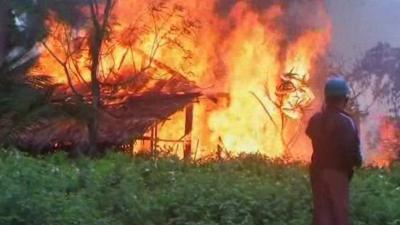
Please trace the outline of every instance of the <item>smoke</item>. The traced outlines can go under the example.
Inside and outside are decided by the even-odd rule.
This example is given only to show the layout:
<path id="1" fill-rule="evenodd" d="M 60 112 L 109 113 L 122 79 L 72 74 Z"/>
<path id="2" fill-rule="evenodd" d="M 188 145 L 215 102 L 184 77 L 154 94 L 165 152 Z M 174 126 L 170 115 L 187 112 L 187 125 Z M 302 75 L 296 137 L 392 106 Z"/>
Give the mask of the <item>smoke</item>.
<path id="1" fill-rule="evenodd" d="M 278 3 L 281 1 L 275 0 L 220 0 L 216 2 L 216 8 L 219 14 L 223 16 L 227 16 L 232 9 L 237 3 L 242 2 L 246 2 L 251 5 L 253 9 L 262 11 L 267 9 L 273 5 Z"/>
<path id="2" fill-rule="evenodd" d="M 318 0 L 311 1 L 307 0 L 302 0 L 300 1 L 285 1 L 284 6 L 284 13 L 280 19 L 280 21 L 286 31 L 287 37 L 290 41 L 297 39 L 300 35 L 307 31 L 320 30 L 326 28 L 327 18 L 326 11 L 325 9 L 321 10 L 323 6 L 322 2 Z"/>
<path id="3" fill-rule="evenodd" d="M 290 0 L 218 0 L 215 7 L 219 15 L 226 18 L 236 5 L 241 2 L 245 2 L 250 5 L 250 7 L 261 14 L 267 11 L 274 6 L 280 6 L 282 9 L 282 13 L 276 20 L 277 25 L 286 32 L 288 40 L 291 41 L 296 40 L 300 35 L 309 30 L 316 30 L 325 28 L 327 19 L 326 11 L 322 0 L 300 0 L 296 1 Z"/>

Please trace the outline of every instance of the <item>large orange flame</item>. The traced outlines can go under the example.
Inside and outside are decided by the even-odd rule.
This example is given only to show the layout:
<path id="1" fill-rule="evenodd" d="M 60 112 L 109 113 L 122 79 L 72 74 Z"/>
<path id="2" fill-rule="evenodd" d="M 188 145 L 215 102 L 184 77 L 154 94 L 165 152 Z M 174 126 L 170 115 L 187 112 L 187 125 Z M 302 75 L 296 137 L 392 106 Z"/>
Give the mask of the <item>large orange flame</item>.
<path id="1" fill-rule="evenodd" d="M 102 81 L 113 81 L 134 79 L 144 73 L 167 80 L 171 73 L 164 67 L 154 66 L 155 61 L 160 62 L 202 87 L 205 96 L 226 96 L 215 102 L 204 100 L 195 109 L 193 137 L 199 144 L 194 146 L 203 156 L 219 148 L 238 154 L 242 152 L 258 152 L 271 157 L 283 156 L 287 148 L 295 146 L 295 138 L 301 130 L 301 119 L 314 97 L 308 83 L 310 76 L 314 71 L 316 59 L 324 53 L 330 40 L 330 23 L 323 5 L 323 1 L 310 1 L 309 6 L 303 8 L 290 1 L 277 1 L 266 6 L 256 7 L 252 0 L 237 1 L 227 6 L 216 0 L 179 0 L 157 1 L 122 0 L 118 2 L 113 10 L 110 36 L 105 44 L 100 71 Z M 58 83 L 69 84 L 89 82 L 90 72 L 87 66 L 89 52 L 86 38 L 89 32 L 85 27 L 74 29 L 49 17 L 50 35 L 44 45 L 41 58 L 31 74 L 51 74 Z M 174 117 L 172 122 L 161 127 L 160 136 L 164 138 L 180 137 L 184 115 Z M 292 10 L 296 10 L 296 18 L 290 18 Z M 121 93 L 138 91 L 121 89 Z M 291 20 L 297 25 L 291 29 L 290 24 Z M 66 70 L 71 74 L 67 80 Z"/>

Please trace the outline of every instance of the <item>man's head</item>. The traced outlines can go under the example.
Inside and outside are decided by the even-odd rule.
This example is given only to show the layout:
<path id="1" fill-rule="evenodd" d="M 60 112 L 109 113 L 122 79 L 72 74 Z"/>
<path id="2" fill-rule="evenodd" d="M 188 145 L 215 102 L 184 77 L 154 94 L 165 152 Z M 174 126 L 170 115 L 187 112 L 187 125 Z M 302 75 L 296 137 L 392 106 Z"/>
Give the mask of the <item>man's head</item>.
<path id="1" fill-rule="evenodd" d="M 350 93 L 350 89 L 345 79 L 341 77 L 337 76 L 339 77 L 330 78 L 326 83 L 325 88 L 325 101 L 327 105 L 332 106 L 336 106 L 341 108 L 345 107 L 348 101 L 348 97 Z"/>

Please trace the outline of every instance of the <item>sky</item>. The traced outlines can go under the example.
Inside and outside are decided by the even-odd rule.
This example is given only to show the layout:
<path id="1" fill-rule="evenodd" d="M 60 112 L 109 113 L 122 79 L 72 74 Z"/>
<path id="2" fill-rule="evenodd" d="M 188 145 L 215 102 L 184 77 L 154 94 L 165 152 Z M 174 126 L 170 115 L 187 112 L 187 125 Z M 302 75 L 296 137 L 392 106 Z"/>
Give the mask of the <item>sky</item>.
<path id="1" fill-rule="evenodd" d="M 373 47 L 379 42 L 387 42 L 396 47 L 400 47 L 400 0 L 325 0 L 328 11 L 332 19 L 333 25 L 333 36 L 331 48 L 331 52 L 337 57 L 350 61 L 356 58 L 360 58 L 365 51 Z"/>

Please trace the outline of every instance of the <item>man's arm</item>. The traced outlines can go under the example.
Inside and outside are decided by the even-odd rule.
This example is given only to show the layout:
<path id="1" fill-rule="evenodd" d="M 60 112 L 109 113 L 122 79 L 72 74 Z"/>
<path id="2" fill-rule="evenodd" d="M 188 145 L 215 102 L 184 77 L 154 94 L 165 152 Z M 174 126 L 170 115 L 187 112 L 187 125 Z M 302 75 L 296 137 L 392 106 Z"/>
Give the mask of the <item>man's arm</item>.
<path id="1" fill-rule="evenodd" d="M 340 114 L 340 121 L 338 124 L 339 128 L 337 134 L 338 142 L 342 149 L 345 156 L 350 167 L 360 167 L 362 164 L 362 158 L 360 148 L 360 142 L 358 130 L 352 118 L 345 114 Z"/>
<path id="2" fill-rule="evenodd" d="M 306 129 L 306 133 L 309 138 L 313 139 L 315 137 L 316 129 L 316 122 L 317 118 L 319 115 L 318 113 L 311 117 L 311 119 L 309 121 Z"/>

